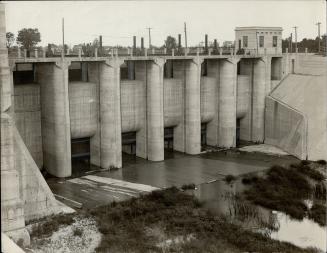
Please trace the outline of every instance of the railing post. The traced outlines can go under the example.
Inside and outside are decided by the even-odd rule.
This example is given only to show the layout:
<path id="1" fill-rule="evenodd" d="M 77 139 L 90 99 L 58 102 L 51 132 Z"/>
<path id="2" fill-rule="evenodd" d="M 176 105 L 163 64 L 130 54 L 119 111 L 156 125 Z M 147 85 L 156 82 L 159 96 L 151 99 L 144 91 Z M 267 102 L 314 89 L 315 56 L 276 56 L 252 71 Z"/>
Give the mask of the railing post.
<path id="1" fill-rule="evenodd" d="M 298 53 L 298 48 L 296 48 L 296 53 Z"/>
<path id="2" fill-rule="evenodd" d="M 174 49 L 172 49 L 172 56 L 174 56 Z"/>
<path id="3" fill-rule="evenodd" d="M 184 49 L 184 55 L 187 56 L 188 54 L 188 48 L 186 46 Z"/>
<path id="4" fill-rule="evenodd" d="M 131 48 L 130 51 L 130 55 L 132 58 L 133 54 L 133 48 Z"/>
<path id="5" fill-rule="evenodd" d="M 264 48 L 264 55 L 267 55 L 267 48 Z"/>
<path id="6" fill-rule="evenodd" d="M 116 48 L 115 51 L 115 57 L 118 57 L 118 48 Z"/>
<path id="7" fill-rule="evenodd" d="M 208 55 L 211 56 L 212 50 L 212 48 L 209 48 L 208 51 Z"/>
<path id="8" fill-rule="evenodd" d="M 221 56 L 222 56 L 223 51 L 221 47 L 219 50 L 220 57 Z"/>
<path id="9" fill-rule="evenodd" d="M 199 56 L 200 52 L 200 50 L 198 46 L 197 48 L 196 55 Z"/>
<path id="10" fill-rule="evenodd" d="M 36 49 L 34 49 L 34 57 L 37 58 L 38 58 L 38 50 Z"/>
<path id="11" fill-rule="evenodd" d="M 168 54 L 167 53 L 167 48 L 164 48 L 164 55 Z"/>
<path id="12" fill-rule="evenodd" d="M 78 54 L 79 60 L 81 60 L 82 52 L 81 53 L 82 49 L 80 47 L 78 50 Z"/>
<path id="13" fill-rule="evenodd" d="M 144 53 L 146 58 L 148 55 L 147 50 L 149 49 L 145 48 Z"/>
<path id="14" fill-rule="evenodd" d="M 98 48 L 95 48 L 95 57 L 97 60 L 98 56 Z"/>
<path id="15" fill-rule="evenodd" d="M 21 58 L 21 50 L 18 46 L 18 58 Z"/>
<path id="16" fill-rule="evenodd" d="M 24 49 L 24 57 L 26 60 L 27 56 L 27 51 L 28 50 Z"/>
<path id="17" fill-rule="evenodd" d="M 290 53 L 289 52 L 289 49 L 287 47 L 285 50 L 286 54 Z"/>
<path id="18" fill-rule="evenodd" d="M 232 57 L 233 53 L 233 48 L 230 48 L 230 54 Z"/>
<path id="19" fill-rule="evenodd" d="M 152 52 L 151 52 L 153 56 L 155 53 L 155 48 L 152 48 Z"/>
<path id="20" fill-rule="evenodd" d="M 43 47 L 42 53 L 42 57 L 45 58 L 46 58 L 46 52 L 44 48 Z"/>
<path id="21" fill-rule="evenodd" d="M 305 48 L 305 54 L 306 56 L 308 52 L 308 48 Z"/>

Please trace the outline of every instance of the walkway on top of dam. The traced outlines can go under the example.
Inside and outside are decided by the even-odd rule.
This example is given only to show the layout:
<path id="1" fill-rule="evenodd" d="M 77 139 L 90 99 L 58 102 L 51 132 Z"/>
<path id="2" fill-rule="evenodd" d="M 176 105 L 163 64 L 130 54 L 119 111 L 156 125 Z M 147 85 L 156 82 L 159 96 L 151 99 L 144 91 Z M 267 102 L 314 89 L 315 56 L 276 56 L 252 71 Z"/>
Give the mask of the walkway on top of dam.
<path id="1" fill-rule="evenodd" d="M 223 179 L 225 176 L 230 174 L 236 176 L 253 172 L 263 171 L 274 165 L 287 165 L 299 160 L 291 156 L 273 156 L 256 153 L 250 153 L 235 151 L 226 151 L 206 153 L 193 156 L 175 152 L 166 151 L 166 160 L 159 162 L 151 162 L 135 156 L 123 154 L 123 168 L 114 171 L 102 170 L 96 167 L 90 167 L 82 163 L 75 163 L 73 167 L 73 176 L 65 179 L 53 178 L 48 178 L 47 181 L 52 191 L 58 199 L 73 207 L 92 208 L 110 203 L 113 201 L 121 201 L 160 188 L 164 188 L 174 186 L 180 187 L 185 184 L 189 184 L 193 183 L 197 185 Z"/>
<path id="2" fill-rule="evenodd" d="M 150 50 L 140 50 L 134 54 L 132 49 L 127 49 L 127 52 L 119 50 L 113 50 L 110 52 L 103 54 L 99 54 L 93 51 L 91 55 L 84 55 L 79 52 L 79 54 L 71 54 L 48 56 L 44 50 L 32 52 L 28 57 L 25 51 L 24 53 L 19 51 L 11 52 L 9 55 L 9 59 L 10 65 L 18 63 L 58 62 L 63 58 L 67 61 L 81 61 L 88 62 L 99 61 L 97 62 L 113 59 L 127 60 L 131 61 L 150 60 L 161 58 L 168 60 L 188 60 L 198 57 L 202 59 L 227 59 L 232 57 L 237 59 L 246 58 L 261 58 L 266 56 L 273 57 L 282 57 L 285 53 L 279 52 L 276 47 L 276 53 L 270 54 L 259 52 L 255 49 L 248 49 L 240 53 L 232 49 L 227 49 L 209 50 L 205 51 L 201 50 L 191 50 L 187 51 L 183 48 L 181 51 L 175 50 L 166 51 L 162 49 Z"/>

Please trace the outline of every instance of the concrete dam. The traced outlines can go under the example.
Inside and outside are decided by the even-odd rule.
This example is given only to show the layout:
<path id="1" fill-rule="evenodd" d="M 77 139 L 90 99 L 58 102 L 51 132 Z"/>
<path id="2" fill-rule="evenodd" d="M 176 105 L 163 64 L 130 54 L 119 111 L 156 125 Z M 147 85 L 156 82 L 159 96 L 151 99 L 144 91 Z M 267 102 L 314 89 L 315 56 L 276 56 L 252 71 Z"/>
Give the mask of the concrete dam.
<path id="1" fill-rule="evenodd" d="M 122 167 L 122 151 L 134 154 L 139 157 L 153 161 L 164 161 L 165 137 L 169 136 L 171 147 L 175 150 L 189 154 L 200 154 L 202 144 L 224 148 L 236 147 L 237 140 L 264 142 L 264 124 L 265 96 L 270 92 L 273 82 L 281 80 L 283 75 L 283 64 L 286 58 L 281 55 L 272 56 L 241 57 L 236 55 L 228 56 L 199 56 L 173 56 L 123 57 L 117 56 L 107 59 L 84 58 L 80 60 L 67 58 L 60 60 L 54 58 L 22 59 L 12 59 L 12 69 L 11 73 L 13 77 L 15 124 L 28 149 L 39 168 L 43 167 L 50 173 L 58 177 L 66 177 L 71 175 L 71 161 L 72 157 L 89 153 L 91 163 L 102 168 Z"/>
<path id="2" fill-rule="evenodd" d="M 306 63 L 316 62 L 316 58 L 303 53 L 281 53 L 281 29 L 257 27 L 243 28 L 236 44 L 248 47 L 255 41 L 245 36 L 247 29 L 263 30 L 274 44 L 270 48 L 246 49 L 242 52 L 237 49 L 196 50 L 182 49 L 182 53 L 163 50 L 145 49 L 138 56 L 130 49 L 128 54 L 121 54 L 115 49 L 105 56 L 98 55 L 96 50 L 92 57 L 67 55 L 63 57 L 46 57 L 45 52 L 35 52 L 33 57 L 28 57 L 19 50 L 15 56 L 9 58 L 6 43 L 5 11 L 4 5 L 0 3 L 0 26 L 1 134 L 1 207 L 3 231 L 15 239 L 23 238 L 28 245 L 29 237 L 24 222 L 60 212 L 60 207 L 40 171 L 44 169 L 54 177 L 69 177 L 72 173 L 72 159 L 86 156 L 92 164 L 105 169 L 122 167 L 122 151 L 152 161 L 164 161 L 166 148 L 192 155 L 199 154 L 206 145 L 225 149 L 237 147 L 240 141 L 274 144 L 300 159 L 327 159 L 326 142 L 320 141 L 318 153 L 313 142 L 319 139 L 314 133 L 315 120 L 325 121 L 321 111 L 310 118 L 306 115 L 315 112 L 313 108 L 306 110 L 294 96 L 283 96 L 297 89 L 296 82 L 300 82 L 301 92 L 306 89 L 305 73 L 309 71 Z M 325 77 L 325 70 L 316 74 L 319 84 Z M 326 127 L 322 126 L 319 132 L 326 136 Z M 320 62 L 325 62 L 325 58 L 318 56 Z M 313 99 L 319 90 L 310 95 Z M 327 98 L 322 98 L 320 103 L 325 103 Z"/>

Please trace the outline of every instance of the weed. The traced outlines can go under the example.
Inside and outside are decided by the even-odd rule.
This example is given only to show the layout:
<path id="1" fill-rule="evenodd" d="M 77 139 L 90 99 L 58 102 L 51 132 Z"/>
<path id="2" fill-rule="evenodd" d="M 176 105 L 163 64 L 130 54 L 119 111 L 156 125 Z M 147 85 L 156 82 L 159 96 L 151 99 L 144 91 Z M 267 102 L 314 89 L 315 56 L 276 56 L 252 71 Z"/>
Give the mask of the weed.
<path id="1" fill-rule="evenodd" d="M 81 237 L 83 233 L 82 229 L 78 228 L 74 228 L 73 233 L 74 237 L 75 236 Z"/>
<path id="2" fill-rule="evenodd" d="M 326 206 L 321 204 L 315 203 L 314 204 L 310 210 L 309 214 L 309 218 L 313 219 L 316 222 L 320 225 L 322 226 L 326 226 Z"/>
<path id="3" fill-rule="evenodd" d="M 317 163 L 321 165 L 326 165 L 327 164 L 326 160 L 318 160 Z"/>
<path id="4" fill-rule="evenodd" d="M 196 187 L 194 183 L 190 183 L 192 184 L 185 184 L 181 186 L 181 189 L 184 190 L 194 190 Z"/>
<path id="5" fill-rule="evenodd" d="M 236 177 L 233 175 L 226 175 L 224 179 L 227 183 L 230 183 L 236 180 Z"/>
<path id="6" fill-rule="evenodd" d="M 73 223 L 74 221 L 73 216 L 69 214 L 61 214 L 57 215 L 54 215 L 49 217 L 44 221 L 37 224 L 32 227 L 32 231 L 30 235 L 32 237 L 45 237 L 50 235 L 54 232 L 58 230 L 60 226 L 65 225 L 69 225 Z"/>

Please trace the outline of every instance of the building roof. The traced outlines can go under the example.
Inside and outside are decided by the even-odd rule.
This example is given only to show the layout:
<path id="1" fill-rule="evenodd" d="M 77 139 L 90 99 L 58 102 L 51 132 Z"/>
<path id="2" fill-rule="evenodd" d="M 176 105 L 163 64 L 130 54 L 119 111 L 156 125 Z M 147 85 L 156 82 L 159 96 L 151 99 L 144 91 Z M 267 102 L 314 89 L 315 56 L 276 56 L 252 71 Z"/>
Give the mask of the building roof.
<path id="1" fill-rule="evenodd" d="M 284 29 L 281 27 L 272 27 L 256 26 L 250 26 L 248 27 L 237 27 L 236 26 L 235 31 L 253 30 L 272 30 L 277 31 L 275 30 L 281 31 Z"/>

